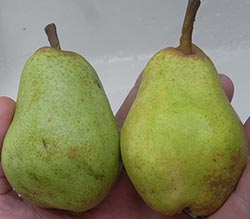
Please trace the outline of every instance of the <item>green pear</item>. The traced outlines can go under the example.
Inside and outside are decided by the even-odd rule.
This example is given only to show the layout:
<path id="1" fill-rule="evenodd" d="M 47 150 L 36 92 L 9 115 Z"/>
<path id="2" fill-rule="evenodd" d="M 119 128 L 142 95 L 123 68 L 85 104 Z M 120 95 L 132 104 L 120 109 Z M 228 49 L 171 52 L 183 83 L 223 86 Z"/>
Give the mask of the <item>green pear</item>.
<path id="1" fill-rule="evenodd" d="M 214 65 L 210 59 L 196 46 L 192 44 L 191 37 L 195 16 L 200 4 L 200 0 L 189 0 L 179 48 L 166 48 L 156 53 L 147 64 L 144 70 L 141 84 L 137 96 L 127 117 L 121 132 L 121 149 L 122 159 L 127 173 L 139 194 L 150 207 L 164 214 L 171 216 L 183 211 L 195 215 L 204 216 L 212 214 L 220 207 L 234 190 L 246 164 L 247 156 L 247 149 L 243 126 L 224 93 Z"/>
<path id="2" fill-rule="evenodd" d="M 119 131 L 103 88 L 95 70 L 82 56 L 73 52 L 60 50 L 59 42 L 55 41 L 55 36 L 51 36 L 50 41 L 55 48 L 46 47 L 38 49 L 27 61 L 22 72 L 18 94 L 16 109 L 13 120 L 4 141 L 2 155 L 2 165 L 7 178 L 15 190 L 25 199 L 41 207 L 63 209 L 79 212 L 95 207 L 106 197 L 117 179 L 120 169 Z M 52 23 L 46 27 L 48 34 L 56 30 Z"/>

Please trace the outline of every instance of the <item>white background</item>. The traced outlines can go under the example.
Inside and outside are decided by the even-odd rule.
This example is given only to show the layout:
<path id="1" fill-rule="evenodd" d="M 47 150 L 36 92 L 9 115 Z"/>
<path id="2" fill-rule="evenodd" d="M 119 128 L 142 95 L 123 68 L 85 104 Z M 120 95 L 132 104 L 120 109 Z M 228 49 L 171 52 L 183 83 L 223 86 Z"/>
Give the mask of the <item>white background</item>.
<path id="1" fill-rule="evenodd" d="M 133 84 L 135 80 L 144 67 L 150 57 L 157 51 L 165 47 L 178 45 L 182 23 L 185 11 L 187 0 L 76 0 L 72 1 L 62 0 L 0 0 L 0 95 L 5 95 L 16 98 L 21 71 L 25 62 L 32 53 L 40 47 L 48 45 L 47 39 L 43 29 L 45 25 L 51 22 L 55 22 L 57 26 L 62 48 L 80 53 L 95 67 L 102 82 L 115 114 Z M 250 113 L 250 100 L 249 96 L 250 88 L 250 36 L 250 0 L 202 0 L 202 4 L 198 13 L 195 25 L 194 43 L 201 47 L 212 59 L 218 71 L 229 75 L 235 83 L 235 95 L 232 103 L 242 120 L 245 121 Z"/>

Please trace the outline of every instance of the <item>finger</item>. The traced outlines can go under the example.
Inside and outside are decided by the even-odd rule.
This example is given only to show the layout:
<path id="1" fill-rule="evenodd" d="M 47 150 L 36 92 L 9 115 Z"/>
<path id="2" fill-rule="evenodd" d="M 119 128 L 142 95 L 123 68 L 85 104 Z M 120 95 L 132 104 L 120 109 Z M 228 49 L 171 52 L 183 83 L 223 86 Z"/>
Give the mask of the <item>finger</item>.
<path id="1" fill-rule="evenodd" d="M 133 87 L 119 109 L 116 115 L 116 121 L 118 125 L 119 128 L 121 129 L 122 126 L 132 105 L 134 101 L 138 91 L 142 78 L 142 72 L 137 79 Z"/>
<path id="2" fill-rule="evenodd" d="M 244 125 L 246 135 L 247 139 L 248 147 L 248 156 L 250 156 L 250 116 L 246 121 Z"/>
<path id="3" fill-rule="evenodd" d="M 227 76 L 223 74 L 219 74 L 219 77 L 220 81 L 225 93 L 231 103 L 232 97 L 233 99 L 234 90 L 234 86 L 232 80 Z"/>
<path id="4" fill-rule="evenodd" d="M 11 99 L 7 97 L 0 97 L 0 158 L 1 156 L 2 146 L 4 138 L 12 119 L 14 113 L 15 107 L 15 102 Z M 0 195 L 7 193 L 11 188 L 5 177 L 2 167 L 2 165 L 0 165 Z"/>

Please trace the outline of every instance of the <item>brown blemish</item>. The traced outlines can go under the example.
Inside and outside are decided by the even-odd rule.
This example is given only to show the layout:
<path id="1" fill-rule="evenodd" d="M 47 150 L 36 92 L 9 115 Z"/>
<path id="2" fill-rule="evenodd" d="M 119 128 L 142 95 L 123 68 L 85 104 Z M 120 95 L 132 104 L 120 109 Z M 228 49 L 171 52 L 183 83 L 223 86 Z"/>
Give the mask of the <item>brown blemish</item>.
<path id="1" fill-rule="evenodd" d="M 46 46 L 39 48 L 36 52 L 36 53 L 39 52 L 47 52 L 51 50 L 53 48 Z"/>
<path id="2" fill-rule="evenodd" d="M 48 146 L 47 143 L 44 138 L 42 138 L 42 142 L 45 149 L 47 149 Z"/>
<path id="3" fill-rule="evenodd" d="M 59 51 L 61 55 L 66 56 L 78 57 L 76 56 L 80 57 L 82 56 L 74 52 L 70 51 L 64 51 L 66 50 L 62 51 Z"/>
<path id="4" fill-rule="evenodd" d="M 217 151 L 216 156 L 217 156 L 221 158 L 222 156 L 223 158 L 223 154 L 218 152 Z"/>
<path id="5" fill-rule="evenodd" d="M 100 83 L 96 80 L 95 82 L 100 90 L 101 86 Z"/>
<path id="6" fill-rule="evenodd" d="M 202 206 L 198 207 L 200 206 L 196 207 L 198 206 L 191 206 L 188 208 L 187 208 L 189 212 L 193 215 L 198 215 L 203 218 L 203 216 L 208 216 L 212 214 L 212 212 L 213 214 L 216 208 L 217 210 L 217 207 L 215 205 L 211 204 L 210 205 Z"/>
<path id="7" fill-rule="evenodd" d="M 204 177 L 205 183 L 206 181 L 209 187 L 208 189 L 211 190 L 218 190 L 218 188 L 225 188 L 230 187 L 232 179 L 231 178 L 227 179 L 224 175 L 217 172 L 216 173 L 216 169 L 212 170 L 211 171 L 211 172 Z M 230 165 L 227 167 L 225 167 L 223 168 L 223 172 L 227 173 L 231 172 L 234 168 L 235 162 L 239 161 L 237 160 L 239 159 L 234 156 L 236 155 L 232 155 L 232 157 L 230 160 Z M 219 160 L 224 159 L 222 153 L 217 153 L 216 152 L 215 157 L 212 158 L 213 161 L 216 162 Z"/>
<path id="8" fill-rule="evenodd" d="M 202 61 L 210 60 L 210 59 L 200 48 L 193 44 L 192 47 L 192 52 L 193 50 L 192 54 L 189 55 L 185 54 L 182 52 L 173 47 L 169 47 L 162 50 L 159 52 L 165 52 L 172 55 L 176 57 L 185 58 L 191 58 L 195 60 L 204 60 Z M 164 58 L 164 56 L 161 57 Z"/>
<path id="9" fill-rule="evenodd" d="M 83 149 L 81 148 L 83 147 L 77 146 L 73 147 L 70 147 L 68 150 L 68 151 L 67 155 L 66 155 L 68 159 L 74 160 L 79 152 Z"/>
<path id="10" fill-rule="evenodd" d="M 84 163 L 84 167 L 86 171 L 88 174 L 88 175 L 93 176 L 96 180 L 100 180 L 101 181 L 105 178 L 104 174 L 95 172 L 92 168 L 87 162 L 82 162 Z"/>
<path id="11" fill-rule="evenodd" d="M 155 193 L 155 189 L 153 188 L 151 188 L 150 191 L 151 194 Z"/>
<path id="12" fill-rule="evenodd" d="M 209 174 L 211 175 L 207 175 L 205 178 L 206 181 L 204 182 L 207 182 L 209 189 L 207 189 L 212 191 L 215 190 L 219 190 L 219 188 L 225 188 L 229 186 L 230 185 L 230 181 L 232 180 L 229 179 L 225 180 L 223 176 L 219 175 L 216 176 L 215 174 Z"/>
<path id="13" fill-rule="evenodd" d="M 106 176 L 102 173 L 98 173 L 90 166 L 88 162 L 82 159 L 81 158 L 81 163 L 77 164 L 76 163 L 76 168 L 85 170 L 85 171 L 88 175 L 92 176 L 97 180 L 103 180 L 105 177 Z M 73 146 L 75 147 L 70 147 L 67 152 L 66 157 L 71 160 L 75 160 L 79 157 L 76 156 L 80 153 L 82 154 L 90 151 L 92 149 L 87 149 L 82 146 Z"/>
<path id="14" fill-rule="evenodd" d="M 81 57 L 82 56 L 76 53 L 71 51 L 60 50 L 50 47 L 46 46 L 44 47 L 39 48 L 36 52 L 55 52 L 60 54 L 64 56 L 77 56 Z"/>
<path id="15" fill-rule="evenodd" d="M 137 165 L 136 163 L 135 167 L 136 169 L 141 170 L 141 169 L 140 165 Z"/>
<path id="16" fill-rule="evenodd" d="M 35 181 L 39 182 L 39 178 L 37 177 L 38 176 L 33 173 L 34 172 L 29 172 L 28 174 L 31 179 Z"/>
<path id="17" fill-rule="evenodd" d="M 243 170 L 241 169 L 243 161 L 240 154 L 236 152 L 231 154 L 231 156 L 227 158 L 224 154 L 220 153 L 216 153 L 212 159 L 214 162 L 218 162 L 222 159 L 228 159 L 228 165 L 224 166 L 224 168 L 220 170 L 216 169 L 217 164 L 214 164 L 214 169 L 209 170 L 209 173 L 205 175 L 201 181 L 203 186 L 205 182 L 207 186 L 206 192 L 213 195 L 211 200 L 207 200 L 207 204 L 202 204 L 199 206 L 191 207 L 192 213 L 206 216 L 212 213 L 218 209 L 234 190 L 238 181 Z"/>

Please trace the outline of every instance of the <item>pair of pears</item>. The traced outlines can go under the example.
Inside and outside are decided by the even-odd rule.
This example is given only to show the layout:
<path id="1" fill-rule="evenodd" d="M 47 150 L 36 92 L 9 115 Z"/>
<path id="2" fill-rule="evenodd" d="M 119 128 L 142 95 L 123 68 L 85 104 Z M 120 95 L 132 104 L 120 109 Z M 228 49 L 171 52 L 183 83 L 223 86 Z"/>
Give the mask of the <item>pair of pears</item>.
<path id="1" fill-rule="evenodd" d="M 233 191 L 245 166 L 247 157 L 245 136 L 242 124 L 228 101 L 220 84 L 216 70 L 212 62 L 199 48 L 192 44 L 191 37 L 195 16 L 200 4 L 200 0 L 189 0 L 179 47 L 163 49 L 153 56 L 145 68 L 141 85 L 136 98 L 123 126 L 120 140 L 117 126 L 100 81 L 95 71 L 83 57 L 71 52 L 61 51 L 54 29 L 54 37 L 49 38 L 53 48 L 46 47 L 39 49 L 26 63 L 22 74 L 17 101 L 16 112 L 5 139 L 2 154 L 2 165 L 9 182 L 23 197 L 42 207 L 65 209 L 75 211 L 83 211 L 94 207 L 105 198 L 115 182 L 120 170 L 120 141 L 122 159 L 127 173 L 139 194 L 150 207 L 166 215 L 174 215 L 184 210 L 196 215 L 209 215 L 218 209 Z"/>

